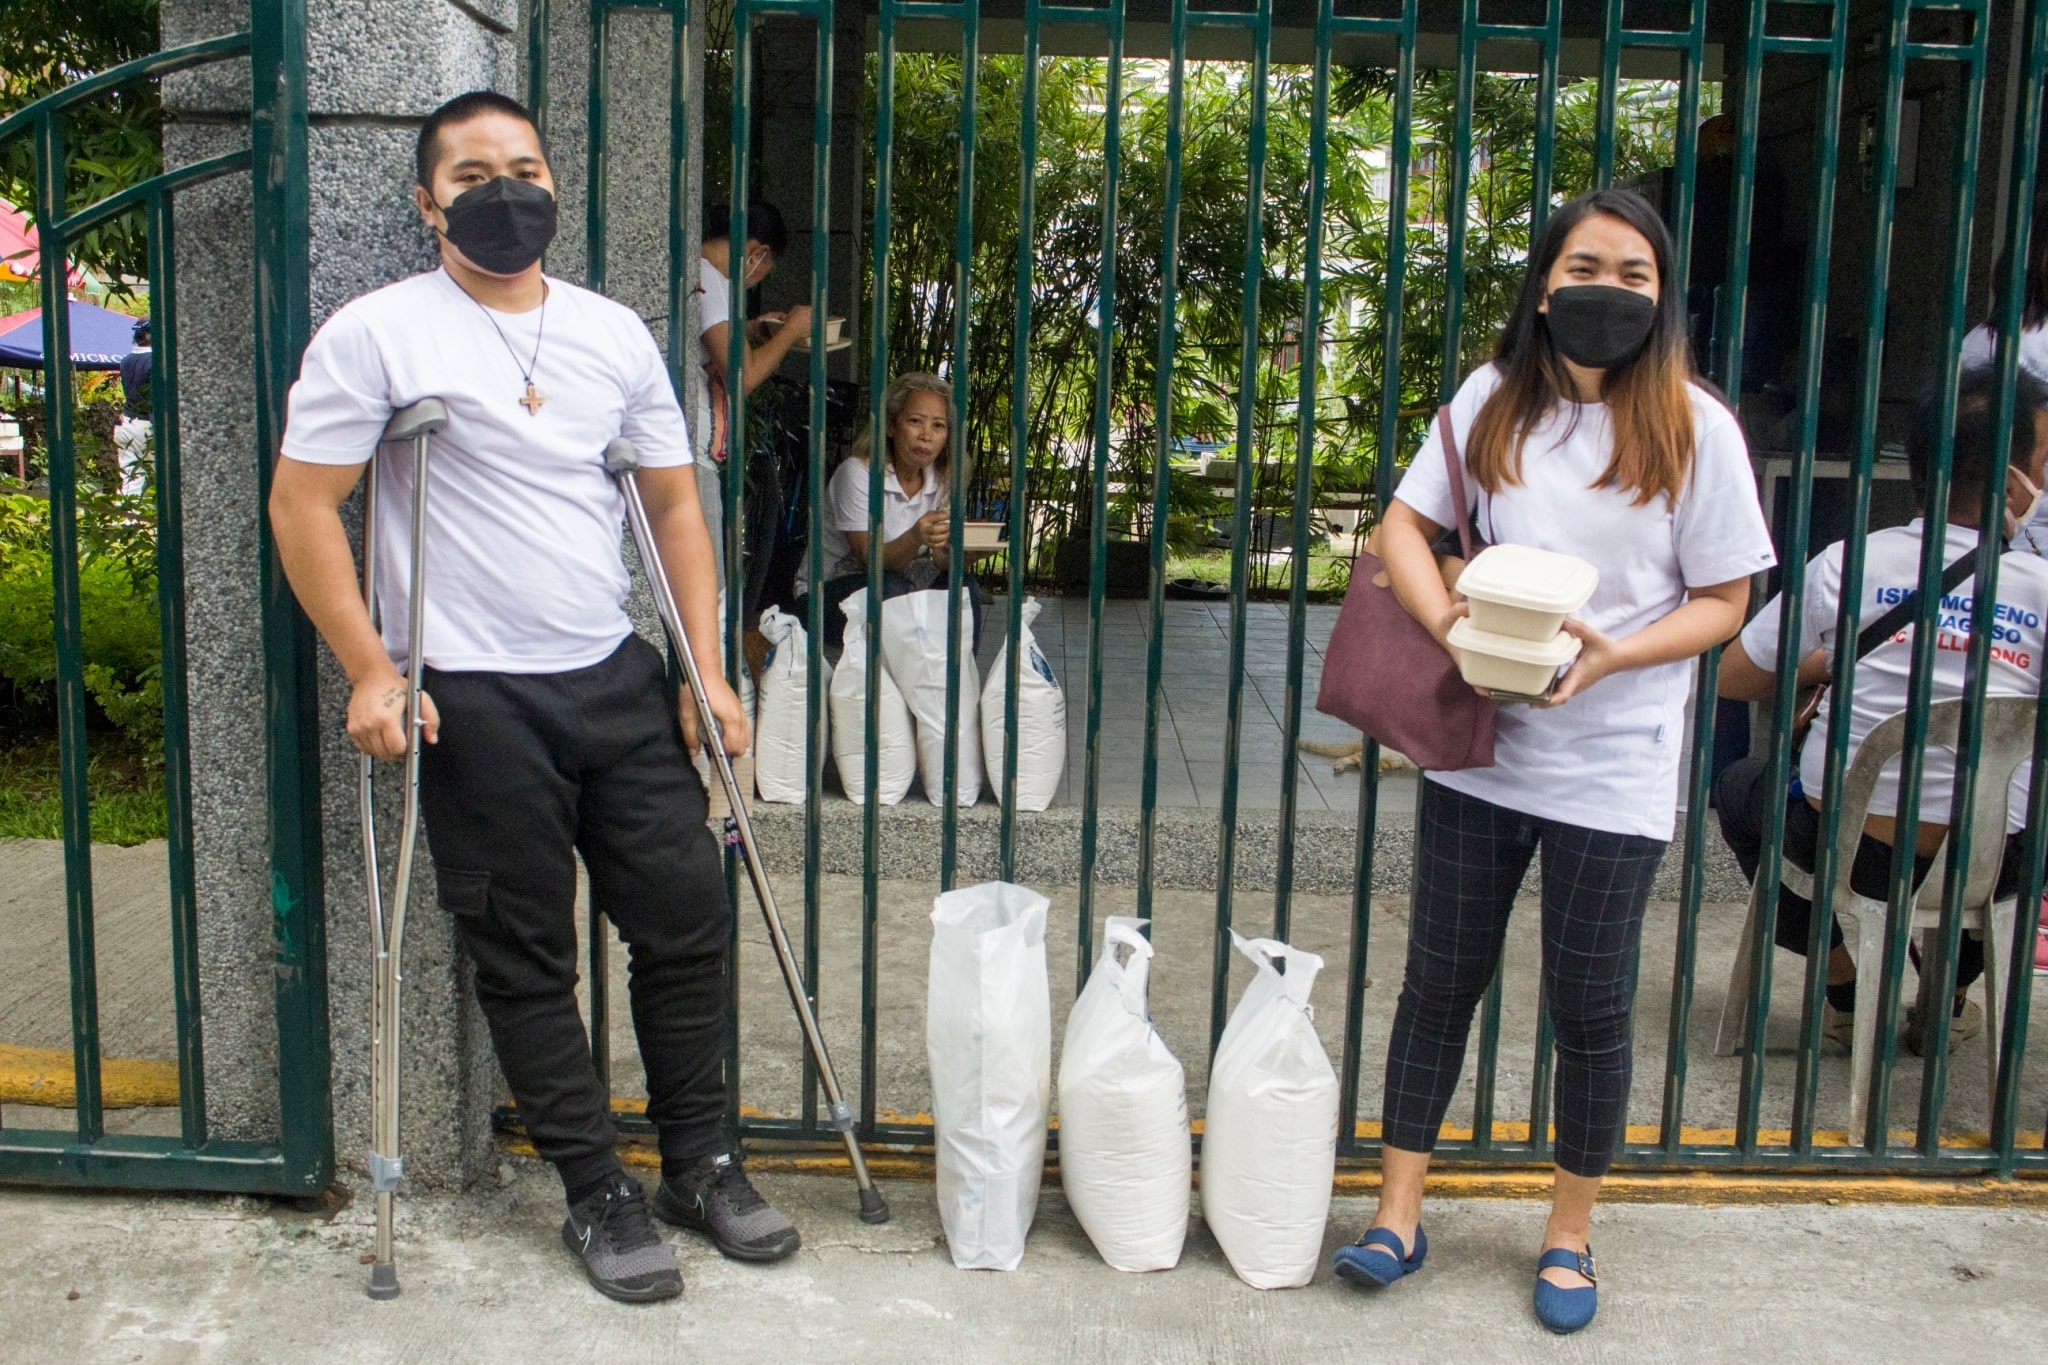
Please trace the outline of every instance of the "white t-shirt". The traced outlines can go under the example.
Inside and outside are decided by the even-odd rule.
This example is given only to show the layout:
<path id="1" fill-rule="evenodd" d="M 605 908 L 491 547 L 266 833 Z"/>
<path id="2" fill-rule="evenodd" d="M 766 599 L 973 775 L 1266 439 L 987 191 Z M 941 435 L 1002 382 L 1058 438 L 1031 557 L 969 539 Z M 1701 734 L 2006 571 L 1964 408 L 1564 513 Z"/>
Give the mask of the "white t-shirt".
<path id="1" fill-rule="evenodd" d="M 828 483 L 823 560 L 826 580 L 852 573 L 865 573 L 866 564 L 852 553 L 846 532 L 868 532 L 870 483 L 868 464 L 850 457 L 842 462 Z M 885 545 L 907 532 L 925 515 L 949 506 L 947 484 L 934 469 L 928 469 L 920 490 L 914 495 L 905 494 L 892 464 L 885 461 L 882 533 Z M 809 554 L 804 555 L 795 589 L 799 595 L 808 590 Z"/>
<path id="2" fill-rule="evenodd" d="M 2044 621 L 2048 621 L 2048 563 L 2028 553 L 2009 551 L 2000 558 L 1997 613 L 1987 695 L 2036 697 L 2043 677 Z M 1906 709 L 1914 630 L 1909 625 L 1875 648 L 1857 664 L 1850 721 L 1849 762 L 1876 725 Z M 1916 517 L 1908 526 L 1869 534 L 1857 621 L 1867 625 L 1902 600 L 1918 583 L 1924 520 Z M 1812 560 L 1807 571 L 1799 657 L 1819 648 L 1833 653 L 1841 594 L 1842 543 L 1836 541 Z M 1935 702 L 1962 696 L 1974 598 L 1968 580 L 1942 599 L 1931 694 Z M 1949 812 L 1955 768 L 1954 750 L 1929 745 L 1923 762 L 1921 820 L 1945 824 Z M 1776 666 L 1781 603 L 1775 597 L 1742 631 L 1741 646 L 1752 662 L 1768 670 Z M 1808 796 L 1821 793 L 1827 747 L 1824 740 L 1834 694 L 1831 689 L 1823 701 L 1801 755 L 1799 781 Z M 1883 767 L 1869 807 L 1871 815 L 1893 815 L 1898 808 L 1898 759 Z M 1942 557 L 1945 564 L 1976 549 L 1979 537 L 1973 528 L 1947 526 Z M 2009 800 L 2008 830 L 2017 832 L 2024 824 L 2028 769 L 2016 773 Z"/>
<path id="3" fill-rule="evenodd" d="M 1743 438 L 1732 413 L 1703 390 L 1692 390 L 1696 454 L 1689 490 L 1674 509 L 1667 497 L 1632 506 L 1632 493 L 1594 486 L 1612 459 L 1612 429 L 1604 404 L 1563 405 L 1537 426 L 1523 446 L 1521 484 L 1487 496 L 1467 474 L 1467 497 L 1479 507 L 1479 527 L 1490 541 L 1525 545 L 1578 556 L 1598 569 L 1599 587 L 1577 617 L 1610 636 L 1624 637 L 1649 626 L 1684 603 L 1687 590 L 1737 580 L 1775 564 Z M 1687 745 L 1683 719 L 1692 676 L 1690 660 L 1613 674 L 1559 708 L 1504 704 L 1498 712 L 1493 767 L 1428 774 L 1429 780 L 1514 810 L 1599 830 L 1669 841 L 1674 830 L 1678 768 Z M 1442 527 L 1458 524 L 1435 426 L 1398 488 L 1397 498 Z M 1500 379 L 1489 364 L 1468 378 L 1447 409 L 1461 451 L 1468 450 L 1471 426 Z"/>
<path id="4" fill-rule="evenodd" d="M 624 608 L 630 584 L 621 553 L 624 500 L 603 467 L 604 446 L 620 434 L 632 439 L 643 467 L 689 464 L 690 445 L 661 353 L 638 316 L 606 298 L 550 276 L 546 307 L 521 314 L 488 313 L 441 270 L 397 282 L 350 302 L 315 333 L 290 396 L 283 455 L 307 463 L 342 466 L 367 463 L 392 412 L 426 397 L 442 398 L 450 425 L 430 443 L 426 541 L 425 661 L 439 670 L 550 673 L 586 667 L 607 658 L 632 629 Z M 407 656 L 410 570 L 411 449 L 383 448 L 378 483 L 377 586 L 385 645 L 396 662 Z M 521 404 L 524 369 L 539 342 L 532 382 L 545 401 L 535 416 Z"/>
<path id="5" fill-rule="evenodd" d="M 2019 340 L 2019 357 L 2021 366 L 2048 382 L 2048 328 L 2022 328 Z M 1995 358 L 1995 334 L 1987 323 L 1971 330 L 1963 341 L 1960 354 L 1964 366 L 1989 365 Z"/>

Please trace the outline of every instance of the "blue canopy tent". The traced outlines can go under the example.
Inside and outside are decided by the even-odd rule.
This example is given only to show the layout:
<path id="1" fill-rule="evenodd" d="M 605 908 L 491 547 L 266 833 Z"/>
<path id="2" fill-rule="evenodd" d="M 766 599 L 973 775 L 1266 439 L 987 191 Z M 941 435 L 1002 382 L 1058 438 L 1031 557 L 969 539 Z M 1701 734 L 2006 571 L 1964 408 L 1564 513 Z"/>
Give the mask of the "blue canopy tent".
<path id="1" fill-rule="evenodd" d="M 87 303 L 73 301 L 68 303 L 72 363 L 77 369 L 116 370 L 134 347 L 135 318 Z M 0 367 L 43 369 L 43 333 L 40 308 L 0 319 Z"/>

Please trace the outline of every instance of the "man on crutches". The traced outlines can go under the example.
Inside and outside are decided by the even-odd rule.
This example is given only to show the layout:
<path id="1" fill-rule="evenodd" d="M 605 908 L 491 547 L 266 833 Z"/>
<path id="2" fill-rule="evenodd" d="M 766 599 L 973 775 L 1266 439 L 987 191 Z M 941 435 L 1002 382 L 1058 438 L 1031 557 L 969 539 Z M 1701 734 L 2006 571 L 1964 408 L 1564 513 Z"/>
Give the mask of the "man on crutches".
<path id="1" fill-rule="evenodd" d="M 673 1256 L 614 1151 L 616 1135 L 577 1004 L 576 856 L 582 854 L 593 901 L 630 946 L 631 1002 L 663 1164 L 652 1213 L 703 1233 L 731 1258 L 776 1261 L 797 1249 L 797 1229 L 752 1189 L 724 1122 L 729 910 L 719 846 L 706 827 L 706 792 L 689 759 L 701 728 L 695 706 L 669 689 L 662 654 L 633 633 L 623 606 L 630 586 L 620 553 L 623 501 L 600 456 L 621 435 L 638 451 L 640 491 L 688 640 L 700 657 L 718 659 L 714 565 L 682 419 L 657 344 L 630 310 L 540 272 L 557 217 L 545 151 L 527 111 L 508 98 L 482 91 L 455 99 L 427 118 L 419 134 L 415 204 L 439 239 L 443 267 L 362 296 L 336 313 L 311 341 L 295 388 L 269 510 L 292 589 L 351 678 L 350 738 L 381 761 L 405 754 L 407 689 L 394 661 L 406 658 L 411 464 L 395 446 L 379 465 L 375 581 L 383 607 L 381 637 L 370 623 L 339 514 L 393 413 L 427 397 L 446 404 L 447 428 L 431 438 L 425 519 L 421 804 L 443 905 L 476 969 L 478 995 L 504 1072 L 535 1148 L 561 1172 L 570 1210 L 561 1234 L 600 1291 L 628 1302 L 674 1297 L 682 1287 Z M 724 678 L 707 669 L 702 684 L 729 753 L 747 748 L 749 721 Z"/>

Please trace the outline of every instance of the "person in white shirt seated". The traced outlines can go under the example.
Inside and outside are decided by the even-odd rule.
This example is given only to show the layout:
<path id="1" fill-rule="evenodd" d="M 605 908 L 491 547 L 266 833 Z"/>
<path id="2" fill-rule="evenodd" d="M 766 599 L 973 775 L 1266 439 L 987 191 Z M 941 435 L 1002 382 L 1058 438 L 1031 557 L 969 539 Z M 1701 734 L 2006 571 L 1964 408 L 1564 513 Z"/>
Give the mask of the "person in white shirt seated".
<path id="1" fill-rule="evenodd" d="M 944 585 L 953 545 L 950 506 L 952 480 L 969 478 L 964 462 L 956 459 L 951 435 L 955 425 L 950 384 L 936 375 L 912 371 L 894 378 L 882 395 L 888 455 L 884 462 L 881 555 L 885 598 Z M 863 431 L 827 486 L 823 551 L 826 640 L 831 649 L 842 646 L 845 622 L 839 604 L 867 585 L 870 544 L 871 435 Z M 807 620 L 810 556 L 806 550 L 797 571 L 795 614 Z M 970 575 L 963 582 L 972 607 L 974 647 L 978 647 L 984 605 L 977 583 Z"/>
<path id="2" fill-rule="evenodd" d="M 2037 697 L 2043 676 L 2044 621 L 2048 621 L 2048 561 L 2016 549 L 2002 555 L 1997 586 L 1997 638 L 1990 655 L 1987 695 Z M 1993 453 L 1996 377 L 1988 367 L 1967 366 L 1959 377 L 1949 511 L 1942 553 L 1944 564 L 1976 552 L 1983 487 Z M 2027 523 L 2041 501 L 2048 462 L 2048 385 L 2022 368 L 2018 376 L 2006 493 L 2006 534 Z M 1909 625 L 1871 650 L 1857 665 L 1849 735 L 1849 760 L 1876 725 L 1906 709 L 1914 629 Z M 1766 759 L 1751 757 L 1732 763 L 1716 781 L 1714 795 L 1722 833 L 1747 877 L 1756 873 L 1772 796 Z M 1843 544 L 1836 541 L 1812 560 L 1807 570 L 1797 680 L 1802 689 L 1829 681 L 1841 594 Z M 1873 622 L 1917 587 L 1925 524 L 1918 517 L 1906 526 L 1869 535 L 1857 621 Z M 1811 872 L 1818 833 L 1831 696 L 1823 699 L 1799 758 L 1785 811 L 1784 850 L 1790 861 Z M 1723 654 L 1719 695 L 1743 701 L 1765 701 L 1775 693 L 1781 602 L 1773 597 Z M 1874 791 L 1850 883 L 1860 895 L 1885 900 L 1896 838 L 1897 759 L 1886 766 Z M 1931 747 L 1925 756 L 1914 875 L 1916 889 L 1927 874 L 1946 834 L 1956 762 L 1952 750 Z M 1936 703 L 1963 695 L 1972 605 L 1967 579 L 1942 600 L 1931 696 Z M 1837 923 L 1831 925 L 1824 1034 L 1840 1047 L 1850 1046 L 1857 986 L 1855 962 Z M 1964 935 L 1950 1033 L 1951 1048 L 1982 1031 L 1981 1009 L 1964 994 L 1983 971 L 1983 943 Z M 1922 499 L 1938 442 L 1939 403 L 1923 399 L 1907 444 L 1910 473 Z M 2027 769 L 2013 783 L 1998 896 L 2014 895 L 2020 877 Z M 1812 907 L 1808 899 L 1781 888 L 1775 935 L 1779 946 L 1803 955 L 1808 949 Z M 1923 1027 L 1917 1007 L 1909 1009 L 1905 1038 L 1915 1052 L 1922 1051 Z"/>

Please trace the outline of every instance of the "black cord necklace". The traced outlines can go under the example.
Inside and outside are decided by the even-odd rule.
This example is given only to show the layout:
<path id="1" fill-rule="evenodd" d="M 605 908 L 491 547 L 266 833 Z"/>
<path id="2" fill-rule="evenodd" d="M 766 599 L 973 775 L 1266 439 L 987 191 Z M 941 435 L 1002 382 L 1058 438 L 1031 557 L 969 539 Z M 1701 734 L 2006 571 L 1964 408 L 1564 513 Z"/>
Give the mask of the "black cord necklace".
<path id="1" fill-rule="evenodd" d="M 537 327 L 536 342 L 531 360 L 522 368 L 521 372 L 525 387 L 524 395 L 516 401 L 526 407 L 530 416 L 537 416 L 546 399 L 536 390 L 532 377 L 537 365 L 538 356 L 544 334 L 545 312 L 549 291 L 545 284 Z M 489 309 L 473 296 L 469 295 L 482 312 L 497 334 L 518 368 L 519 364 L 516 353 Z"/>

